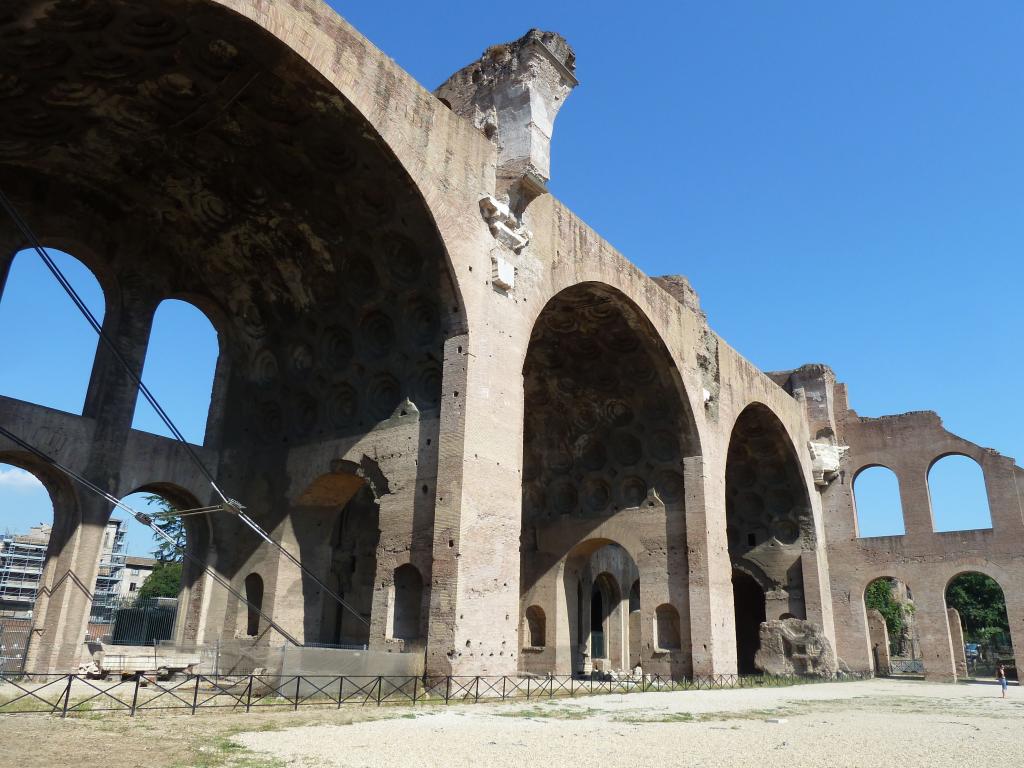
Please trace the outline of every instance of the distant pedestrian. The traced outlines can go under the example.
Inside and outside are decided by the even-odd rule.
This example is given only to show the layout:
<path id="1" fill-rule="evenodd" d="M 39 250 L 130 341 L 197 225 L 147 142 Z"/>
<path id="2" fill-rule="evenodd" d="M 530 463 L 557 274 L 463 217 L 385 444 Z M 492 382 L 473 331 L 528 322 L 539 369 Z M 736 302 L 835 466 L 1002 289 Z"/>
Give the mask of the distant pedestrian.
<path id="1" fill-rule="evenodd" d="M 1006 699 L 1008 684 L 1005 667 L 1004 665 L 1000 664 L 998 668 L 997 677 L 1001 687 L 1002 697 Z"/>

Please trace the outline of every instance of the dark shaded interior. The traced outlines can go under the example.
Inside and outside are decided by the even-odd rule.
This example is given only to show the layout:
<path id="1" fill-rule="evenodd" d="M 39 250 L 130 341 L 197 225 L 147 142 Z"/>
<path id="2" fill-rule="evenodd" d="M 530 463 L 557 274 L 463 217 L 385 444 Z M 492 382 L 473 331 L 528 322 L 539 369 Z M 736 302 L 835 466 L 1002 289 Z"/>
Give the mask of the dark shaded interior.
<path id="1" fill-rule="evenodd" d="M 674 365 L 650 323 L 630 301 L 613 289 L 598 283 L 584 283 L 565 290 L 548 303 L 535 324 L 524 366 L 525 405 L 523 491 L 523 558 L 537 548 L 538 528 L 564 517 L 582 520 L 585 528 L 623 509 L 639 507 L 653 489 L 667 507 L 682 509 L 684 494 L 682 459 L 696 451 L 687 407 L 677 383 Z M 528 588 L 530 569 L 524 559 L 524 588 Z"/>
<path id="2" fill-rule="evenodd" d="M 760 646 L 760 624 L 766 620 L 765 595 L 757 581 L 742 571 L 734 570 L 732 576 L 736 634 L 738 673 L 743 674 L 754 674 L 759 673 L 754 662 L 756 653 Z"/>
<path id="3" fill-rule="evenodd" d="M 743 411 L 734 427 L 730 442 L 726 470 L 726 502 L 728 543 L 731 561 L 744 570 L 758 574 L 771 591 L 788 596 L 787 612 L 801 618 L 806 616 L 801 561 L 802 550 L 815 546 L 816 539 L 807 491 L 792 444 L 783 426 L 769 409 L 761 405 L 752 405 Z"/>

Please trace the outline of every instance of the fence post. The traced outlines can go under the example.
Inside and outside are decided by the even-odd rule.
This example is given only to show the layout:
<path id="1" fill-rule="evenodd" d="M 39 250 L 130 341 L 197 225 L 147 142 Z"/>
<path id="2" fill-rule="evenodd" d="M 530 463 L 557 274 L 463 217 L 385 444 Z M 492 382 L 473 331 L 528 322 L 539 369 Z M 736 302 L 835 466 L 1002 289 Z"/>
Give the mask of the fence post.
<path id="1" fill-rule="evenodd" d="M 382 686 L 383 676 L 379 676 L 377 683 L 377 693 L 376 702 L 379 707 L 381 703 Z"/>
<path id="2" fill-rule="evenodd" d="M 295 677 L 296 679 L 295 698 L 294 702 L 293 711 L 297 711 L 299 703 L 300 688 L 301 682 L 301 675 Z"/>
<path id="3" fill-rule="evenodd" d="M 419 678 L 414 676 L 414 684 L 412 700 L 412 704 L 415 706 L 417 700 L 418 682 Z"/>
<path id="4" fill-rule="evenodd" d="M 342 702 L 343 693 L 344 685 L 344 676 L 340 676 L 339 679 L 338 697 L 337 704 L 337 708 L 340 710 Z"/>
<path id="5" fill-rule="evenodd" d="M 530 697 L 530 690 L 531 678 L 527 677 L 526 697 L 528 701 Z"/>
<path id="6" fill-rule="evenodd" d="M 247 713 L 250 712 L 253 685 L 254 675 L 250 674 L 249 678 L 249 682 L 247 687 L 246 710 Z"/>
<path id="7" fill-rule="evenodd" d="M 62 717 L 66 717 L 68 708 L 70 694 L 73 682 L 75 676 L 73 674 L 69 674 L 66 688 L 64 694 L 63 700 Z"/>
<path id="8" fill-rule="evenodd" d="M 134 717 L 136 710 L 139 689 L 142 676 L 141 674 L 137 674 L 135 678 L 135 683 L 132 702 L 130 712 L 130 716 Z"/>
<path id="9" fill-rule="evenodd" d="M 191 714 L 194 715 L 196 711 L 197 707 L 199 689 L 200 675 L 195 675 L 195 682 L 193 700 L 191 710 Z"/>
<path id="10" fill-rule="evenodd" d="M 451 677 L 450 675 L 446 677 L 445 699 L 444 700 L 446 705 L 449 704 L 450 696 L 451 681 Z"/>
<path id="11" fill-rule="evenodd" d="M 549 679 L 549 698 L 553 698 L 554 692 L 554 679 L 553 674 Z"/>

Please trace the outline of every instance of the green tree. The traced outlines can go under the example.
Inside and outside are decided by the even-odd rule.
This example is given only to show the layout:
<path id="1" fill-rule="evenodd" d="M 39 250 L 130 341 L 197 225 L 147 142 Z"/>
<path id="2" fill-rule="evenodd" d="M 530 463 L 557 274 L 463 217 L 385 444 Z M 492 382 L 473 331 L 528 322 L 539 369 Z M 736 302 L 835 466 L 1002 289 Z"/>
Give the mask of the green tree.
<path id="1" fill-rule="evenodd" d="M 183 552 L 186 542 L 186 534 L 183 520 L 179 517 L 171 515 L 177 510 L 163 497 L 151 494 L 144 497 L 151 507 L 157 507 L 158 511 L 151 514 L 156 525 L 175 542 L 172 544 L 154 532 L 154 537 L 157 547 L 153 552 L 155 558 L 162 562 L 173 562 L 180 563 L 183 559 Z"/>
<path id="2" fill-rule="evenodd" d="M 893 582 L 889 579 L 877 579 L 868 586 L 865 595 L 866 608 L 878 610 L 884 618 L 890 639 L 894 641 L 901 637 L 905 626 L 905 607 L 893 596 Z"/>
<path id="3" fill-rule="evenodd" d="M 946 592 L 947 607 L 955 608 L 959 613 L 965 629 L 965 641 L 970 642 L 983 642 L 994 635 L 1010 631 L 1003 592 L 996 581 L 981 573 L 971 572 L 959 575 L 950 582 Z"/>
<path id="4" fill-rule="evenodd" d="M 136 593 L 136 600 L 143 600 L 148 598 L 165 597 L 177 597 L 180 589 L 182 570 L 182 563 L 166 560 L 162 560 L 157 563 L 152 572 Z"/>

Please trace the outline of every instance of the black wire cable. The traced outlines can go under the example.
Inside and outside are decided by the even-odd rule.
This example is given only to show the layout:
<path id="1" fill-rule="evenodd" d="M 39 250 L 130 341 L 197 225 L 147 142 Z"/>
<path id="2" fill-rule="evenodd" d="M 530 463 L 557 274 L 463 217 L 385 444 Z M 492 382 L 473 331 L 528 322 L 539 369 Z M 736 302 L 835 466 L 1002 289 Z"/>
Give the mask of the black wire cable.
<path id="1" fill-rule="evenodd" d="M 30 228 L 20 215 L 4 192 L 0 188 L 0 204 L 14 222 L 31 247 L 39 256 L 46 266 L 114 356 L 116 360 L 129 375 L 147 401 L 170 431 L 175 439 L 182 444 L 190 457 L 206 478 L 220 499 L 225 503 L 230 503 L 228 499 L 218 486 L 212 474 L 198 456 L 175 424 L 122 354 L 113 341 L 103 330 L 102 326 L 74 288 L 38 240 Z"/>
<path id="2" fill-rule="evenodd" d="M 0 433 L 22 448 L 119 508 L 132 515 L 134 519 L 150 528 L 167 542 L 186 559 L 198 566 L 231 594 L 260 615 L 273 628 L 283 635 L 288 641 L 297 646 L 303 645 L 279 625 L 258 606 L 252 603 L 236 590 L 227 581 L 199 559 L 190 553 L 152 521 L 151 516 L 135 510 L 73 470 L 61 464 L 55 459 L 17 436 L 0 425 Z"/>

